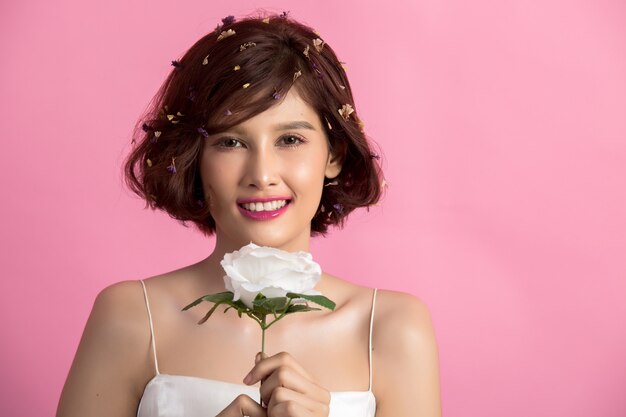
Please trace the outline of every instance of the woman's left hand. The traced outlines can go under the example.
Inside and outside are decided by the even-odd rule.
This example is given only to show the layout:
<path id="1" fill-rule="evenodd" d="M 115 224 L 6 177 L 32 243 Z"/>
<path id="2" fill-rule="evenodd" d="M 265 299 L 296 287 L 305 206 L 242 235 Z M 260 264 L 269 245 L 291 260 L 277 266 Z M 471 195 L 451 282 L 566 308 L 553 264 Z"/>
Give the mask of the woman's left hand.
<path id="1" fill-rule="evenodd" d="M 249 379 L 244 379 L 244 383 L 251 385 L 260 380 L 261 384 L 260 390 L 262 402 L 267 405 L 267 417 L 329 417 L 330 392 L 317 384 L 306 370 L 287 352 L 281 352 L 273 356 L 265 357 L 256 363 L 248 375 Z M 259 353 L 256 358 L 261 358 Z"/>

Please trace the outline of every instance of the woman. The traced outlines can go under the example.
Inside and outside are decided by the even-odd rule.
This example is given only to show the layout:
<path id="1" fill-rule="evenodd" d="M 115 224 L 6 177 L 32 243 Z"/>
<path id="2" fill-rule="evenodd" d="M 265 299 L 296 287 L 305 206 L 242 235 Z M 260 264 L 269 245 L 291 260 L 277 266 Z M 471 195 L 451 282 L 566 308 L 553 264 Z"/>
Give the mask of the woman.
<path id="1" fill-rule="evenodd" d="M 181 313 L 181 308 L 202 295 L 224 291 L 223 271 L 219 263 L 224 255 L 252 242 L 289 251 L 309 251 L 310 236 L 324 235 L 330 225 L 342 226 L 346 216 L 356 208 L 370 206 L 380 200 L 382 174 L 358 119 L 346 74 L 332 49 L 314 31 L 283 14 L 278 16 L 248 18 L 238 21 L 229 15 L 214 31 L 196 42 L 175 66 L 143 121 L 139 139 L 124 168 L 129 184 L 153 208 L 160 208 L 181 221 L 193 223 L 208 236 L 215 234 L 216 248 L 207 258 L 195 264 L 141 281 L 124 281 L 103 289 L 96 299 L 61 396 L 57 416 L 190 416 L 353 417 L 440 416 L 437 346 L 427 307 L 418 299 L 406 293 L 365 288 L 324 273 L 315 288 L 336 303 L 335 310 L 292 315 L 274 325 L 266 335 L 266 350 L 275 354 L 255 359 L 261 336 L 258 324 L 229 313 L 215 315 L 201 327 L 196 324 L 205 312 L 195 308 Z M 264 404 L 258 404 L 259 390 Z"/>

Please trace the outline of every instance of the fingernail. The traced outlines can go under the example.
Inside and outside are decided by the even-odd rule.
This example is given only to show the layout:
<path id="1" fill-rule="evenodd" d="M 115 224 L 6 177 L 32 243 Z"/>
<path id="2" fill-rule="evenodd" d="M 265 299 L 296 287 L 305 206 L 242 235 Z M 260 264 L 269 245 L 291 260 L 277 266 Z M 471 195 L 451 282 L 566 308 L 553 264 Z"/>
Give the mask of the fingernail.
<path id="1" fill-rule="evenodd" d="M 252 376 L 250 373 L 248 374 L 247 374 L 243 381 L 245 384 L 249 384 L 251 382 Z"/>
<path id="2" fill-rule="evenodd" d="M 257 354 L 255 358 L 255 363 L 258 363 L 260 361 L 261 357 L 261 353 L 260 352 L 258 353 Z"/>

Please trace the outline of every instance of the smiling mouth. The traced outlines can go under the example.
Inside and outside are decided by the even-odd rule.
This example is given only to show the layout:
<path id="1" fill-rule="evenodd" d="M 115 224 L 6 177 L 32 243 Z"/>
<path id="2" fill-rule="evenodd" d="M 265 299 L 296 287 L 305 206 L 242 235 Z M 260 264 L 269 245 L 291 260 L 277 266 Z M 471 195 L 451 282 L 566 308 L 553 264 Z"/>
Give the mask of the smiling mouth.
<path id="1" fill-rule="evenodd" d="M 269 202 L 260 202 L 252 203 L 238 204 L 238 206 L 248 211 L 253 212 L 268 212 L 275 211 L 282 208 L 291 203 L 291 200 L 276 200 Z"/>

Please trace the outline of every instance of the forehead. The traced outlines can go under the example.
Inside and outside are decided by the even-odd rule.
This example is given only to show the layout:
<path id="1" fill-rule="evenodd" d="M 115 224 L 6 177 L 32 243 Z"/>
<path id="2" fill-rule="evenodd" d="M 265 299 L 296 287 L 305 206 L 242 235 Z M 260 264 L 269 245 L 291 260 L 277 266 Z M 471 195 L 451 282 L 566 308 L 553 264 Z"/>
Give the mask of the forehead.
<path id="1" fill-rule="evenodd" d="M 302 99 L 295 88 L 292 88 L 277 104 L 235 126 L 231 130 L 246 130 L 263 126 L 277 126 L 296 121 L 303 121 L 307 122 L 317 130 L 322 130 L 320 120 L 316 110 Z"/>

